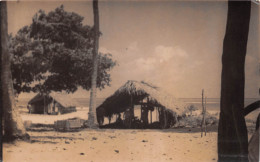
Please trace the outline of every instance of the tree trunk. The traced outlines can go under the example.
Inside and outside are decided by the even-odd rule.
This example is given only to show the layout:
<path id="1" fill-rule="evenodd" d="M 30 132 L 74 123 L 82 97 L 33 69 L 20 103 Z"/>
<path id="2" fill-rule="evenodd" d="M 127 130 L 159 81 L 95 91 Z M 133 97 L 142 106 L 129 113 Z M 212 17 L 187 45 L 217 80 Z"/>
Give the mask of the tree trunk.
<path id="1" fill-rule="evenodd" d="M 24 138 L 28 139 L 29 136 L 26 133 L 22 120 L 19 115 L 19 113 L 15 105 L 15 101 L 11 71 L 11 66 L 10 57 L 8 52 L 8 48 L 7 17 L 7 5 L 5 1 L 1 2 L 1 65 L 2 71 L 1 69 L 2 95 L 2 101 L 4 124 L 4 140 L 11 141 L 17 138 Z"/>
<path id="2" fill-rule="evenodd" d="M 91 128 L 95 128 L 97 127 L 96 112 L 96 86 L 97 80 L 98 62 L 98 57 L 99 39 L 99 17 L 98 4 L 98 0 L 93 0 L 93 4 L 94 22 L 94 26 L 95 36 L 94 41 L 93 60 L 93 69 L 91 79 L 91 83 L 90 102 L 89 111 L 88 122 L 88 126 Z"/>
<path id="3" fill-rule="evenodd" d="M 248 115 L 250 113 L 258 108 L 260 108 L 260 100 L 257 101 L 251 104 L 246 107 L 245 106 L 244 112 L 244 116 Z"/>
<path id="4" fill-rule="evenodd" d="M 223 45 L 222 65 L 221 88 L 221 94 L 220 117 L 218 131 L 218 161 L 248 161 L 248 138 L 246 125 L 245 121 L 243 107 L 244 109 L 244 97 L 245 75 L 244 69 L 249 27 L 251 5 L 251 1 L 228 1 L 228 15 L 227 19 L 226 32 Z"/>
<path id="5" fill-rule="evenodd" d="M 2 145 L 3 141 L 3 131 L 4 133 L 3 129 L 4 131 L 3 125 L 4 121 L 3 123 L 3 106 L 2 102 L 3 104 L 2 100 L 3 102 L 2 97 L 2 79 L 0 79 L 0 85 L 1 83 L 0 90 L 1 94 L 0 99 L 0 122 L 1 120 L 0 129 L 1 133 L 0 134 L 0 141 Z M 0 161 L 3 161 L 3 152 L 2 148 L 3 148 L 1 144 L 0 149 Z M 0 34 L 0 59 L 1 57 L 2 55 L 2 44 L 1 42 L 2 34 Z M 0 2 L 0 18 L 2 21 L 2 17 L 1 15 L 2 15 L 1 11 L 2 13 L 2 3 Z M 2 67 L 2 60 L 1 58 L 0 60 L 0 67 Z M 0 30 L 3 31 L 1 30 L 2 28 L 0 24 L 0 26 Z M 2 74 L 2 72 L 0 69 L 0 74 Z"/>

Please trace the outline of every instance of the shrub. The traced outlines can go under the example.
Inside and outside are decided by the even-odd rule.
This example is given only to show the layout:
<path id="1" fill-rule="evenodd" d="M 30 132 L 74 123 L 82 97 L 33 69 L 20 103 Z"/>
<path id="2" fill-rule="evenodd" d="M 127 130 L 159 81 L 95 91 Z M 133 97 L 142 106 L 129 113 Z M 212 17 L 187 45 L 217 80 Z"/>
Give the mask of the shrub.
<path id="1" fill-rule="evenodd" d="M 193 111 L 199 110 L 198 109 L 198 108 L 192 104 L 188 106 L 187 106 L 185 114 L 188 114 L 188 116 L 192 116 Z"/>
<path id="2" fill-rule="evenodd" d="M 177 126 L 182 127 L 200 127 L 202 122 L 202 118 L 203 118 L 202 114 L 195 116 L 184 116 L 180 119 L 178 124 L 177 125 Z M 218 120 L 216 116 L 212 115 L 207 112 L 206 111 L 205 121 L 206 125 L 216 125 L 218 122 Z"/>

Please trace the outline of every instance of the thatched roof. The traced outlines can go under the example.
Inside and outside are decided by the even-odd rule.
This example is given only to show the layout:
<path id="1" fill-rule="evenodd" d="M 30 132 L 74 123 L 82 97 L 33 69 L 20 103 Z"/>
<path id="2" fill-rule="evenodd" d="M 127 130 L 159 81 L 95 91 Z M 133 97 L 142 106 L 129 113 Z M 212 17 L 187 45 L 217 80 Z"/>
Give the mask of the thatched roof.
<path id="1" fill-rule="evenodd" d="M 148 97 L 149 101 L 150 102 L 155 106 L 162 107 L 178 115 L 182 115 L 185 109 L 185 104 L 174 97 L 164 92 L 159 88 L 150 84 L 143 82 L 144 81 L 140 82 L 131 80 L 121 87 L 112 95 L 105 100 L 97 109 L 103 108 L 107 111 L 106 112 L 105 116 L 110 116 L 108 115 L 124 112 L 131 104 L 131 102 L 135 104 L 142 100 L 146 97 Z"/>
<path id="2" fill-rule="evenodd" d="M 68 94 L 64 93 L 54 92 L 52 92 L 48 95 L 40 94 L 40 93 L 38 94 L 29 101 L 28 104 L 32 104 L 41 100 L 43 100 L 44 96 L 50 98 L 51 98 L 60 104 L 61 106 L 66 107 L 75 107 L 77 105 L 76 101 L 71 98 Z"/>

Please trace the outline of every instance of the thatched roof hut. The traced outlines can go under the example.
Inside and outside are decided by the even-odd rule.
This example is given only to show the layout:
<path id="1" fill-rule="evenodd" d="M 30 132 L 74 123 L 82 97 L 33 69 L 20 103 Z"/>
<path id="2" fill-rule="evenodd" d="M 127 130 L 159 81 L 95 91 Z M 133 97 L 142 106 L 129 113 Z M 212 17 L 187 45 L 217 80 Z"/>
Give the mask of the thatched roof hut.
<path id="1" fill-rule="evenodd" d="M 76 101 L 71 98 L 68 94 L 64 93 L 54 92 L 52 92 L 48 94 L 43 94 L 39 93 L 28 102 L 28 105 L 30 105 L 29 109 L 30 113 L 49 114 L 53 114 L 64 113 L 69 112 L 76 111 L 76 105 L 77 105 Z"/>
<path id="2" fill-rule="evenodd" d="M 112 95 L 105 100 L 97 109 L 97 114 L 101 108 L 105 110 L 103 116 L 109 117 L 107 116 L 112 116 L 113 114 L 117 114 L 125 111 L 129 106 L 138 104 L 142 100 L 146 98 L 148 99 L 151 104 L 156 107 L 161 107 L 167 110 L 168 111 L 178 115 L 182 115 L 185 109 L 185 104 L 174 97 L 164 92 L 159 88 L 157 87 L 142 81 L 141 82 L 130 80 L 128 82 L 121 87 Z"/>

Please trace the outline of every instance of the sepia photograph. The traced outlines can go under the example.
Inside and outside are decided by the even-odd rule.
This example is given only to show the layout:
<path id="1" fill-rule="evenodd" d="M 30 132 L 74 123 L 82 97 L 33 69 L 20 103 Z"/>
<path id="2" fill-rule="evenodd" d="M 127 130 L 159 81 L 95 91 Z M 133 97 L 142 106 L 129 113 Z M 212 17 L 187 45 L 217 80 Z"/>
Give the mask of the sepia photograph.
<path id="1" fill-rule="evenodd" d="M 260 86 L 260 56 L 259 41 L 260 9 L 258 0 L 244 0 L 240 1 L 226 0 L 120 0 L 46 0 L 15 0 L 13 1 L 0 1 L 1 37 L 1 141 L 0 162 L 163 162 L 167 161 L 182 162 L 259 162 Z"/>

